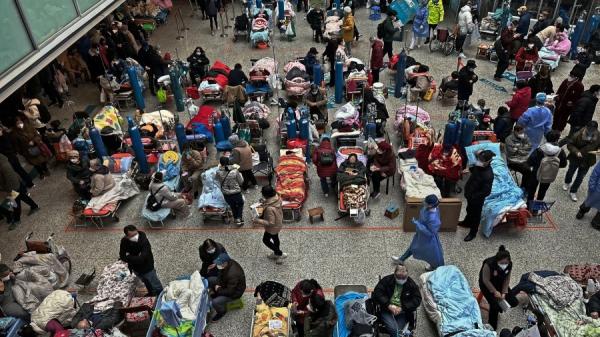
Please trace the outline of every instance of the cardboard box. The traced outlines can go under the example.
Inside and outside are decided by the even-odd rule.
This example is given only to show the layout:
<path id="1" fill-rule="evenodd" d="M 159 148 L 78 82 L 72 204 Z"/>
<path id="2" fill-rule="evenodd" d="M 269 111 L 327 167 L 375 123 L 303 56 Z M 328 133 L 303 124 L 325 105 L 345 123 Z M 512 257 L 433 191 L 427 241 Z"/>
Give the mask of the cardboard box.
<path id="1" fill-rule="evenodd" d="M 441 226 L 440 231 L 451 232 L 455 233 L 460 216 L 462 205 L 462 200 L 457 198 L 444 198 L 440 200 L 439 208 L 440 210 Z M 405 206 L 403 220 L 403 232 L 415 232 L 415 226 L 412 222 L 412 218 L 418 219 L 420 210 L 423 204 L 423 199 L 415 198 L 407 198 L 405 202 Z"/>

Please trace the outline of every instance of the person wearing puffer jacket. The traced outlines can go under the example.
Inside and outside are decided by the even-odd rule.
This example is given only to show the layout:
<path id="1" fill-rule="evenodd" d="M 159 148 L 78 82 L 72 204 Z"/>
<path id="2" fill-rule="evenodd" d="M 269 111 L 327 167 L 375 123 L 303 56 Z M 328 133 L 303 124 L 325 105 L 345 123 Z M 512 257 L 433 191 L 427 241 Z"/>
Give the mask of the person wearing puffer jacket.
<path id="1" fill-rule="evenodd" d="M 22 101 L 24 108 L 23 113 L 32 124 L 34 128 L 38 130 L 43 128 L 46 126 L 40 120 L 40 114 L 38 106 L 42 103 L 36 98 L 23 98 Z"/>
<path id="2" fill-rule="evenodd" d="M 569 166 L 566 173 L 563 188 L 563 190 L 569 191 L 571 200 L 575 202 L 578 201 L 576 194 L 584 178 L 591 167 L 595 165 L 596 161 L 596 152 L 600 147 L 600 133 L 598 130 L 598 123 L 595 121 L 590 121 L 586 126 L 569 137 L 569 141 L 567 147 L 569 151 L 568 159 L 569 161 Z M 577 174 L 574 180 L 572 179 L 576 172 Z"/>
<path id="3" fill-rule="evenodd" d="M 154 195 L 157 201 L 161 204 L 161 208 L 168 208 L 173 210 L 176 217 L 186 218 L 191 216 L 190 208 L 186 200 L 182 197 L 181 193 L 172 192 L 168 186 L 163 181 L 163 173 L 160 171 L 156 171 L 152 177 L 152 180 L 149 186 L 150 193 Z"/>
<path id="4" fill-rule="evenodd" d="M 100 163 L 100 160 L 96 159 L 90 161 L 90 166 L 89 170 L 92 172 L 90 183 L 90 192 L 93 197 L 96 197 L 101 195 L 113 188 L 115 186 L 115 182 L 108 168 Z"/>
<path id="5" fill-rule="evenodd" d="M 427 22 L 429 26 L 429 33 L 427 38 L 425 44 L 429 43 L 431 37 L 435 36 L 437 25 L 444 20 L 444 9 L 443 2 L 439 0 L 429 0 L 427 5 L 428 13 Z"/>
<path id="6" fill-rule="evenodd" d="M 510 108 L 510 113 L 511 119 L 515 122 L 522 116 L 524 112 L 528 109 L 531 95 L 531 89 L 524 80 L 519 80 L 516 84 L 516 90 L 513 95 L 511 100 L 504 103 Z"/>
<path id="7" fill-rule="evenodd" d="M 238 170 L 239 166 L 237 165 L 232 165 L 228 157 L 224 156 L 220 158 L 220 163 L 219 168 L 215 175 L 215 178 L 218 183 L 224 196 L 225 200 L 232 210 L 233 216 L 235 220 L 235 224 L 239 227 L 244 226 L 243 215 L 244 200 L 242 194 L 242 186 L 244 182 L 242 175 Z"/>
<path id="8" fill-rule="evenodd" d="M 531 174 L 531 168 L 527 162 L 531 148 L 531 144 L 522 126 L 517 124 L 514 128 L 512 133 L 505 139 L 505 144 L 507 159 L 509 169 L 513 170 L 522 174 L 521 185 L 522 189 L 528 187 L 528 180 Z"/>
<path id="9" fill-rule="evenodd" d="M 571 42 L 568 38 L 567 34 L 564 32 L 560 32 L 556 34 L 555 40 L 549 41 L 545 48 L 552 51 L 556 53 L 562 57 L 566 56 L 569 52 L 571 48 Z"/>
<path id="10" fill-rule="evenodd" d="M 261 193 L 264 200 L 261 204 L 263 211 L 261 217 L 253 219 L 252 223 L 255 227 L 257 226 L 264 227 L 265 232 L 264 232 L 262 241 L 266 247 L 272 250 L 272 253 L 268 255 L 268 258 L 274 260 L 278 264 L 282 264 L 284 259 L 287 258 L 287 254 L 283 252 L 280 247 L 279 232 L 281 231 L 283 222 L 283 216 L 282 203 L 281 199 L 272 186 L 268 185 L 262 187 Z"/>
<path id="11" fill-rule="evenodd" d="M 243 191 L 247 191 L 250 184 L 254 186 L 255 189 L 258 188 L 257 182 L 252 170 L 253 168 L 253 164 L 252 157 L 253 151 L 250 145 L 244 140 L 240 140 L 238 134 L 232 134 L 228 139 L 233 147 L 231 154 L 230 160 L 230 164 L 234 164 L 239 165 L 239 172 L 242 176 L 244 181 L 241 187 Z"/>
<path id="12" fill-rule="evenodd" d="M 585 215 L 591 208 L 595 208 L 597 210 L 596 214 L 591 222 L 592 227 L 600 231 L 600 163 L 597 163 L 594 168 L 588 182 L 588 193 L 586 198 L 584 202 L 580 205 L 578 213 L 576 215 L 576 219 L 582 219 Z"/>
<path id="13" fill-rule="evenodd" d="M 319 146 L 316 151 L 313 152 L 312 157 L 312 162 L 316 164 L 317 175 L 319 176 L 322 190 L 325 196 L 327 198 L 330 190 L 330 185 L 327 180 L 328 177 L 331 182 L 331 186 L 336 186 L 336 177 L 337 171 L 336 156 L 331 144 L 330 138 L 324 136 Z"/>
<path id="14" fill-rule="evenodd" d="M 527 195 L 527 203 L 529 208 L 532 200 L 543 201 L 547 191 L 553 181 L 538 181 L 538 172 L 541 176 L 548 175 L 552 175 L 550 171 L 557 169 L 551 165 L 547 165 L 541 169 L 543 159 L 546 157 L 557 157 L 559 162 L 559 168 L 563 168 L 567 166 L 567 157 L 564 151 L 558 145 L 558 141 L 560 137 L 560 132 L 553 130 L 548 132 L 545 137 L 547 142 L 541 145 L 532 152 L 528 159 L 528 163 L 532 168 L 532 172 Z"/>
<path id="15" fill-rule="evenodd" d="M 467 35 L 471 33 L 473 29 L 474 25 L 470 6 L 466 5 L 461 8 L 458 18 L 458 32 L 456 40 L 456 45 L 455 45 L 457 53 L 463 53 L 463 46 L 466 39 Z"/>

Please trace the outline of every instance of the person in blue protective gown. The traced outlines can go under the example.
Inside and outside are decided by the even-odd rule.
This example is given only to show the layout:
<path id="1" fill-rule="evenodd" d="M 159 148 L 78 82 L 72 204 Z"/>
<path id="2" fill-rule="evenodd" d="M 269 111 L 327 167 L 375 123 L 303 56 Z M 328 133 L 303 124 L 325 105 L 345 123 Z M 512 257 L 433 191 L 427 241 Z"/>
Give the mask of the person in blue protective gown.
<path id="1" fill-rule="evenodd" d="M 545 93 L 541 92 L 536 94 L 535 100 L 536 102 L 536 106 L 530 108 L 518 119 L 517 124 L 522 125 L 525 129 L 525 131 L 532 145 L 532 152 L 537 149 L 540 144 L 541 144 L 544 137 L 552 128 L 553 116 L 551 111 L 544 105 L 547 97 Z"/>
<path id="2" fill-rule="evenodd" d="M 416 226 L 416 232 L 409 247 L 401 257 L 392 256 L 393 263 L 402 263 L 411 256 L 417 259 L 425 261 L 430 265 L 428 269 L 432 270 L 440 266 L 444 265 L 444 260 L 442 248 L 438 233 L 441 225 L 439 205 L 439 199 L 434 195 L 430 195 L 425 198 L 418 220 L 413 218 L 413 222 Z"/>

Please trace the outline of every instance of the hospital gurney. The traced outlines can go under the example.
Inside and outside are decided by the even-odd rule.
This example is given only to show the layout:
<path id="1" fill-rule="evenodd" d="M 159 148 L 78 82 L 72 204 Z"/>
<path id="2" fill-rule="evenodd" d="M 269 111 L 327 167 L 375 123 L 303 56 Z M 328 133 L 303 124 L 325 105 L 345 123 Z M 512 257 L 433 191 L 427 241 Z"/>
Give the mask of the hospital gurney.
<path id="1" fill-rule="evenodd" d="M 281 196 L 284 219 L 284 221 L 288 222 L 300 220 L 301 214 L 301 210 L 307 198 L 308 190 L 307 166 L 304 158 L 302 149 L 289 149 L 285 150 L 280 150 L 279 162 L 275 169 L 276 179 L 276 192 Z"/>
<path id="2" fill-rule="evenodd" d="M 214 167 L 209 169 L 202 173 L 202 192 L 198 199 L 198 208 L 203 218 L 203 222 L 205 222 L 210 218 L 219 218 L 226 224 L 232 223 L 233 216 L 229 206 L 226 202 L 221 191 L 220 185 L 214 176 L 218 170 L 217 166 Z"/>

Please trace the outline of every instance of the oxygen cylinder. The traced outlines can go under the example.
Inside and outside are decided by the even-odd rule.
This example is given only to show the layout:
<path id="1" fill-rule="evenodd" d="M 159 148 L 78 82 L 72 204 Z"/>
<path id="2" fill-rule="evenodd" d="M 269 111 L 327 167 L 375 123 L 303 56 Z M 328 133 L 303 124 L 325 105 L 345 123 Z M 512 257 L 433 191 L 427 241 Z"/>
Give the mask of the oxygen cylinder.
<path id="1" fill-rule="evenodd" d="M 313 83 L 317 85 L 320 85 L 322 81 L 323 77 L 321 65 L 319 63 L 315 63 L 313 66 Z"/>
<path id="2" fill-rule="evenodd" d="M 287 138 L 289 139 L 293 139 L 297 138 L 297 132 L 295 119 L 289 119 L 286 121 L 287 133 Z"/>
<path id="3" fill-rule="evenodd" d="M 133 66 L 128 66 L 127 71 L 130 83 L 133 91 L 136 104 L 139 109 L 144 110 L 145 108 L 145 103 L 141 87 L 140 87 L 137 75 L 136 68 Z"/>
<path id="4" fill-rule="evenodd" d="M 473 137 L 474 132 L 476 127 L 475 122 L 467 118 L 461 118 L 460 128 L 459 147 L 464 148 L 471 145 Z"/>
<path id="5" fill-rule="evenodd" d="M 582 42 L 585 44 L 589 43 L 590 37 L 591 39 L 591 34 L 599 27 L 600 23 L 600 13 L 598 13 L 593 15 L 589 21 L 588 26 L 586 30 L 582 39 Z"/>
<path id="6" fill-rule="evenodd" d="M 256 8 L 258 9 L 262 8 L 262 1 L 260 0 L 256 0 Z"/>
<path id="7" fill-rule="evenodd" d="M 300 128 L 299 126 L 300 132 L 300 138 L 306 140 L 309 138 L 309 123 L 307 118 L 302 118 L 300 121 Z"/>
<path id="8" fill-rule="evenodd" d="M 99 159 L 101 159 L 108 156 L 108 153 L 101 136 L 100 133 L 97 128 L 93 127 L 89 130 L 89 135 L 95 150 L 96 154 Z"/>
<path id="9" fill-rule="evenodd" d="M 226 115 L 224 115 L 220 118 L 220 122 L 223 128 L 223 131 L 225 139 L 229 139 L 228 138 L 232 133 L 230 120 L 228 116 Z"/>
<path id="10" fill-rule="evenodd" d="M 214 131 L 215 143 L 218 143 L 222 141 L 226 140 L 223 128 L 223 126 L 220 121 L 217 121 L 214 125 Z"/>
<path id="11" fill-rule="evenodd" d="M 287 110 L 287 119 L 290 120 L 295 120 L 295 111 L 290 107 L 288 107 Z"/>
<path id="12" fill-rule="evenodd" d="M 278 14 L 278 18 L 279 20 L 283 20 L 284 18 L 284 1 L 282 0 L 278 0 L 277 3 Z"/>
<path id="13" fill-rule="evenodd" d="M 585 22 L 583 19 L 579 19 L 576 24 L 573 34 L 571 36 L 571 42 L 570 57 L 571 59 L 575 59 L 577 55 L 577 48 L 581 39 L 583 35 L 585 26 Z"/>
<path id="14" fill-rule="evenodd" d="M 175 131 L 179 149 L 181 153 L 184 145 L 187 141 L 187 136 L 186 138 L 185 128 L 181 123 L 177 123 L 175 127 Z"/>
<path id="15" fill-rule="evenodd" d="M 460 124 L 454 121 L 449 121 L 446 125 L 445 127 L 443 141 L 443 145 L 446 146 L 452 146 L 458 143 L 459 130 Z"/>
<path id="16" fill-rule="evenodd" d="M 150 170 L 145 152 L 143 146 L 139 129 L 131 117 L 127 117 L 128 125 L 129 125 L 128 132 L 131 139 L 132 146 L 134 153 L 135 159 L 139 165 L 140 171 L 141 173 L 146 174 L 150 172 Z"/>
<path id="17" fill-rule="evenodd" d="M 376 123 L 371 121 L 369 122 L 367 122 L 365 128 L 366 136 L 369 138 L 375 139 L 376 137 Z"/>

